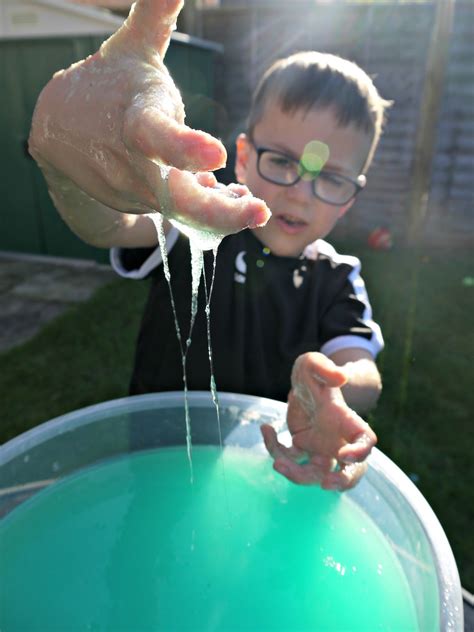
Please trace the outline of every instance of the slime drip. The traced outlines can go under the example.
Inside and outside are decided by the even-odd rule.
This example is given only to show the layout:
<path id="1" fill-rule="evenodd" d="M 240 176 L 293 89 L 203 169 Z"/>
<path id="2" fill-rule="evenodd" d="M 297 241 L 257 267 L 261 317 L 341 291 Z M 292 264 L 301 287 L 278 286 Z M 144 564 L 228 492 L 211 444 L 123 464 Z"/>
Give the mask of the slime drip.
<path id="1" fill-rule="evenodd" d="M 217 390 L 214 376 L 210 329 L 210 304 L 215 276 L 218 246 L 213 247 L 213 265 L 211 282 L 209 290 L 208 290 L 204 268 L 203 271 L 203 278 L 206 301 L 205 311 L 206 316 L 208 351 L 210 370 L 210 390 L 214 406 L 215 406 L 218 428 L 219 446 L 223 449 L 223 444 L 219 404 Z M 229 501 L 227 493 L 227 486 L 224 460 L 222 460 L 222 475 L 224 483 L 225 501 L 227 512 L 227 516 L 231 516 Z"/>
<path id="2" fill-rule="evenodd" d="M 186 365 L 187 353 L 191 343 L 191 339 L 198 306 L 198 294 L 201 277 L 203 277 L 206 297 L 206 305 L 205 309 L 207 325 L 208 351 L 211 375 L 210 380 L 210 388 L 213 402 L 216 409 L 218 424 L 220 445 L 222 446 L 221 426 L 217 393 L 213 370 L 211 341 L 210 334 L 210 303 L 215 275 L 217 250 L 223 236 L 214 234 L 207 231 L 201 231 L 183 224 L 174 220 L 170 220 L 172 225 L 188 236 L 190 242 L 191 258 L 192 285 L 190 326 L 188 336 L 184 346 L 179 323 L 171 283 L 171 276 L 168 261 L 168 254 L 166 244 L 166 238 L 163 227 L 163 216 L 159 213 L 154 213 L 150 215 L 155 226 L 162 257 L 164 274 L 168 285 L 175 326 L 176 333 L 180 349 L 182 362 L 187 452 L 190 469 L 190 478 L 193 483 L 192 444 L 191 427 L 189 411 Z M 207 289 L 204 265 L 203 250 L 213 249 L 214 258 L 212 276 L 209 293 Z"/>
<path id="3" fill-rule="evenodd" d="M 169 268 L 167 248 L 166 245 L 166 238 L 163 227 L 163 215 L 156 213 L 150 216 L 155 225 L 162 257 L 164 275 L 168 285 L 176 332 L 181 354 L 183 374 L 183 382 L 186 430 L 186 442 L 188 459 L 190 470 L 190 478 L 193 483 L 192 447 L 189 408 L 187 393 L 188 391 L 187 386 L 186 363 L 187 349 L 189 348 L 191 340 L 191 331 L 194 320 L 193 313 L 194 295 L 191 308 L 191 321 L 189 335 L 186 342 L 186 348 L 183 347 L 183 343 L 171 284 L 171 276 Z M 193 293 L 195 283 L 193 279 Z"/>
<path id="4" fill-rule="evenodd" d="M 214 376 L 211 341 L 210 328 L 210 304 L 215 276 L 217 253 L 217 245 L 213 250 L 213 266 L 211 284 L 208 292 L 205 274 L 203 269 L 203 277 L 206 300 L 206 304 L 205 308 L 207 328 L 208 353 L 210 369 L 210 389 L 214 405 L 216 409 L 216 413 L 218 424 L 219 442 L 222 447 L 222 438 L 220 416 L 219 405 L 216 385 Z"/>

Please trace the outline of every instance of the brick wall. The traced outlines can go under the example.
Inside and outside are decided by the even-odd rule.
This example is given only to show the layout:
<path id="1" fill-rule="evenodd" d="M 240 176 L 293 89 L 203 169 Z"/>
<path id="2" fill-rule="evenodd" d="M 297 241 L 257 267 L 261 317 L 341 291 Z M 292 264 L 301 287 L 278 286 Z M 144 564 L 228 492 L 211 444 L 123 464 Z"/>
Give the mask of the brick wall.
<path id="1" fill-rule="evenodd" d="M 391 229 L 396 240 L 402 240 L 405 233 L 415 140 L 419 118 L 427 54 L 434 17 L 434 4 L 317 4 L 313 2 L 294 0 L 290 3 L 241 7 L 225 7 L 219 10 L 205 10 L 202 17 L 203 37 L 224 44 L 224 52 L 219 69 L 217 98 L 222 106 L 220 112 L 221 137 L 230 147 L 237 133 L 243 129 L 252 92 L 261 74 L 274 60 L 299 50 L 314 49 L 341 55 L 357 62 L 371 75 L 383 97 L 394 100 L 387 127 L 369 175 L 369 185 L 338 228 L 339 237 L 354 235 L 364 238 L 375 226 L 386 225 Z M 474 77 L 472 25 L 474 5 L 470 0 L 457 0 L 449 63 L 447 71 L 433 172 L 428 219 L 424 234 L 431 244 L 448 245 L 464 244 L 473 235 L 474 221 L 473 205 L 474 193 Z"/>

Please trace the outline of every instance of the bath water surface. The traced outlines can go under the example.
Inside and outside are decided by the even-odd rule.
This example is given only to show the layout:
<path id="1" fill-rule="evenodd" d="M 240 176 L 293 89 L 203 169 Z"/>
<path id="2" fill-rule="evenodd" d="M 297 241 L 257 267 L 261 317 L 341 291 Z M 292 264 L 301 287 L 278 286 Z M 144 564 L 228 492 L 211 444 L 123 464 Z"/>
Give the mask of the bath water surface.
<path id="1" fill-rule="evenodd" d="M 102 463 L 56 482 L 12 511 L 0 524 L 0 558 L 2 566 L 2 588 L 0 592 L 0 629 L 29 631 L 118 630 L 254 632 L 271 631 L 292 632 L 337 630 L 355 632 L 418 630 L 413 600 L 398 560 L 377 526 L 347 495 L 294 485 L 272 471 L 271 459 L 242 449 L 194 446 L 194 483 L 190 482 L 184 446 L 137 453 Z"/>

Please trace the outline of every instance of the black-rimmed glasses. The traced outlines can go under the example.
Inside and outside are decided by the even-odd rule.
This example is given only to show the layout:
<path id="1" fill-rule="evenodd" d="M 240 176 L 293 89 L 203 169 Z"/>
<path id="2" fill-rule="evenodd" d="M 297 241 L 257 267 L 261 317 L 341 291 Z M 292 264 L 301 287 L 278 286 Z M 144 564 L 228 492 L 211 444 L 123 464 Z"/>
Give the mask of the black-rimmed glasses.
<path id="1" fill-rule="evenodd" d="M 364 187 L 366 183 L 365 175 L 358 175 L 357 182 L 339 173 L 325 170 L 313 171 L 306 168 L 301 161 L 276 150 L 265 147 L 259 147 L 251 139 L 250 141 L 257 154 L 257 171 L 264 180 L 282 186 L 293 186 L 301 180 L 311 180 L 313 196 L 331 205 L 342 206 L 351 201 Z"/>

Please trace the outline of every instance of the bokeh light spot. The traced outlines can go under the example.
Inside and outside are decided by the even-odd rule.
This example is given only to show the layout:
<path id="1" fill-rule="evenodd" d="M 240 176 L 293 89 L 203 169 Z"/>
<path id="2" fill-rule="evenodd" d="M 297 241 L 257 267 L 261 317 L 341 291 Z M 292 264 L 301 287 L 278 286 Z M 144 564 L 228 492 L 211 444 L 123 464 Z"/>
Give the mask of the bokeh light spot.
<path id="1" fill-rule="evenodd" d="M 313 140 L 308 143 L 305 147 L 300 162 L 300 176 L 305 180 L 312 179 L 319 174 L 328 160 L 330 152 L 328 146 L 321 141 Z"/>

